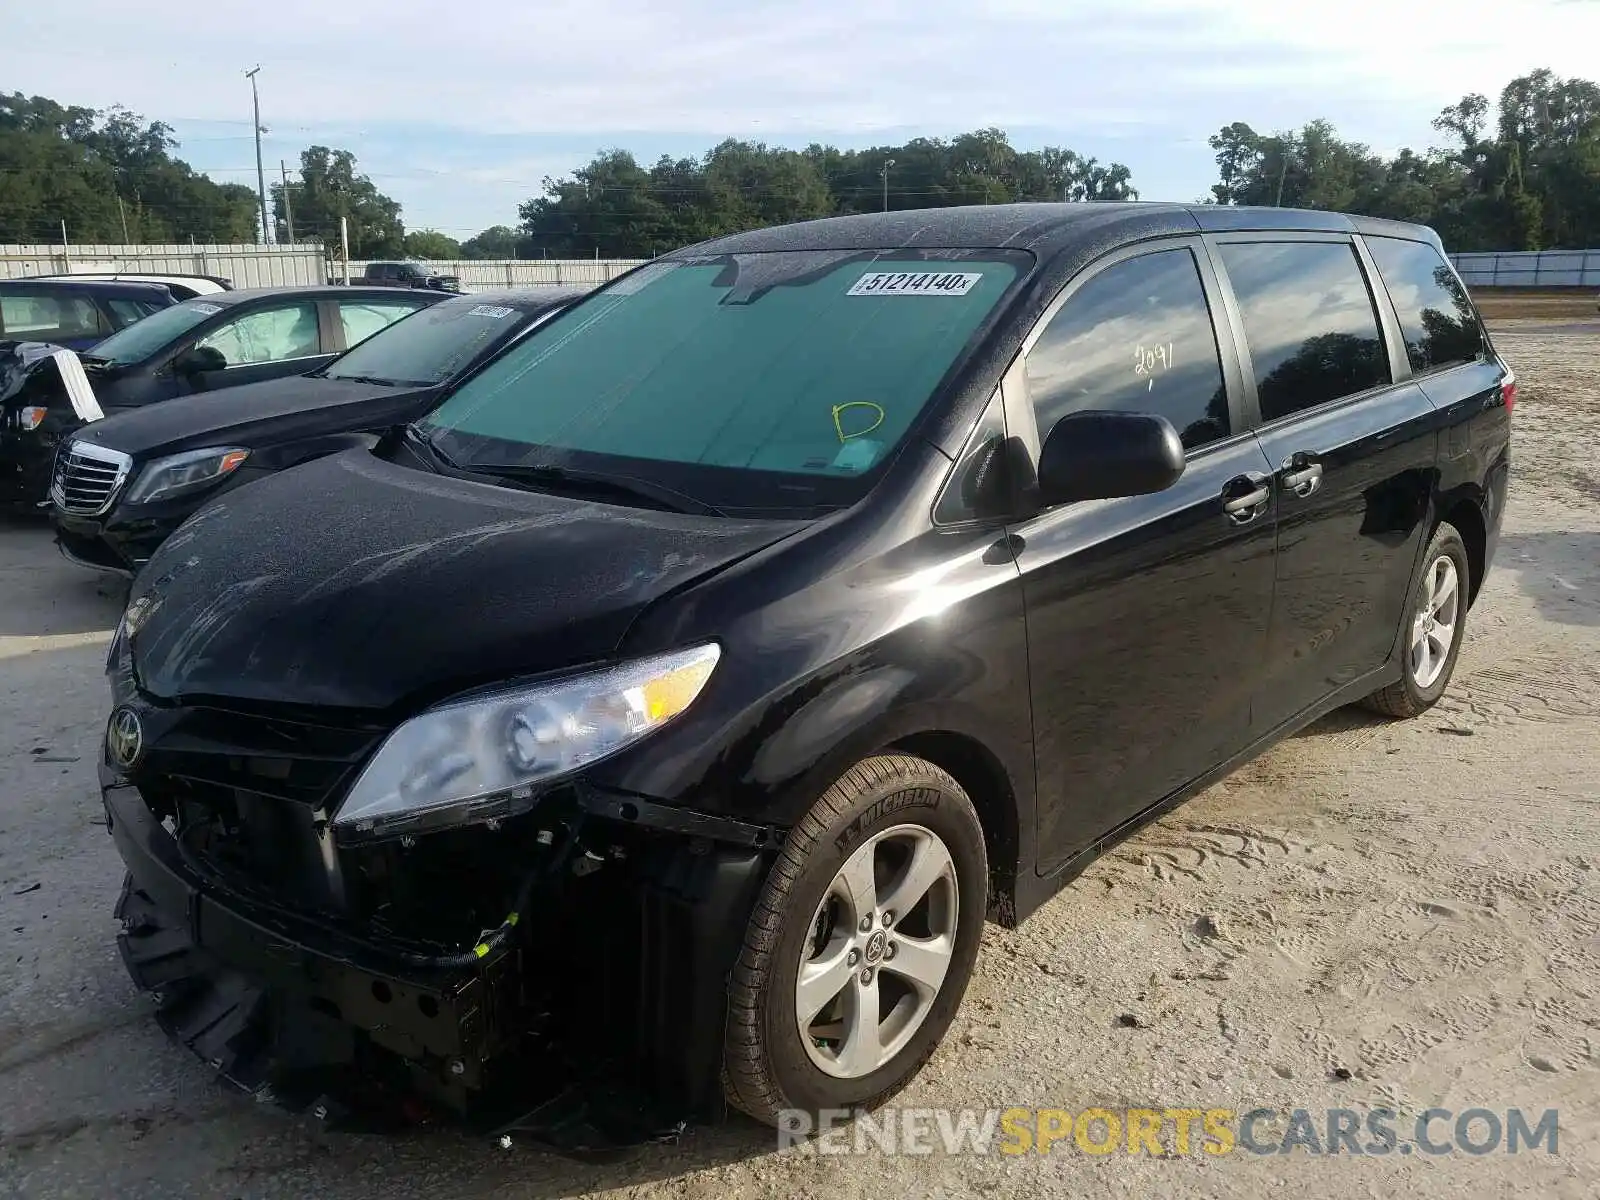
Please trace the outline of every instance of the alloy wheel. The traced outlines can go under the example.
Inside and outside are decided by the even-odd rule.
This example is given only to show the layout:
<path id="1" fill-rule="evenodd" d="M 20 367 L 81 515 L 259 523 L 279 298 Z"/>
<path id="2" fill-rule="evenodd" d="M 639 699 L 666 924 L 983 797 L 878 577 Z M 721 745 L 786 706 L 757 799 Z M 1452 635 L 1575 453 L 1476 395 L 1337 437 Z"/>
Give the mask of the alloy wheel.
<path id="1" fill-rule="evenodd" d="M 1421 604 L 1413 622 L 1409 661 L 1412 678 L 1418 688 L 1426 690 L 1436 682 L 1445 668 L 1455 639 L 1461 602 L 1459 573 L 1452 557 L 1443 554 L 1432 562 L 1426 573 Z"/>
<path id="2" fill-rule="evenodd" d="M 879 832 L 855 850 L 833 878 L 812 920 L 812 936 L 806 940 L 795 988 L 796 1017 L 802 1041 L 813 1064 L 830 1076 L 852 1080 L 871 1074 L 894 1058 L 926 1020 L 949 970 L 955 947 L 958 915 L 958 889 L 952 856 L 940 837 L 923 826 L 899 825 Z"/>

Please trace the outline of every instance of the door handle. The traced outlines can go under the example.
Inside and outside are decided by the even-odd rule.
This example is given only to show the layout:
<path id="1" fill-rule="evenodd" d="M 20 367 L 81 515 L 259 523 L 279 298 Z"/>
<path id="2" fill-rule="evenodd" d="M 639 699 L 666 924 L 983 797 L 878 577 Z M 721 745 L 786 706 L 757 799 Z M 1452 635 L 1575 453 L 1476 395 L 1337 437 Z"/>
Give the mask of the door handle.
<path id="1" fill-rule="evenodd" d="M 1298 452 L 1284 462 L 1281 480 L 1283 486 L 1301 498 L 1308 497 L 1319 489 L 1323 472 L 1320 462 L 1314 461 L 1311 456 L 1303 452 Z"/>
<path id="2" fill-rule="evenodd" d="M 1238 476 L 1225 485 L 1223 492 L 1223 509 L 1228 518 L 1236 524 L 1247 524 L 1261 515 L 1271 498 L 1270 482 L 1267 477 L 1251 474 Z"/>

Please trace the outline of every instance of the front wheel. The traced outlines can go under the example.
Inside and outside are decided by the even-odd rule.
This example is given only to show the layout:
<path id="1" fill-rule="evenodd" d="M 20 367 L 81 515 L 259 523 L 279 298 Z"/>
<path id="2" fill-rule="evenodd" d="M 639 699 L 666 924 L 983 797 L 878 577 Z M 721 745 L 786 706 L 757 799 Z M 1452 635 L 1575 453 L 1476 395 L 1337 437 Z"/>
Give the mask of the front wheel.
<path id="1" fill-rule="evenodd" d="M 724 1057 L 725 1088 L 731 1104 L 761 1121 L 777 1126 L 784 1110 L 850 1109 L 878 1105 L 904 1086 L 930 1057 L 955 1015 L 974 967 L 986 909 L 988 871 L 982 829 L 968 796 L 950 775 L 929 762 L 904 755 L 883 755 L 858 763 L 823 795 L 791 833 L 751 918 L 740 958 L 733 973 Z"/>
<path id="2" fill-rule="evenodd" d="M 1463 540 L 1454 526 L 1442 522 L 1436 529 L 1423 556 L 1423 569 L 1413 591 L 1403 631 L 1401 679 L 1365 699 L 1366 706 L 1383 714 L 1403 718 L 1415 717 L 1434 706 L 1443 694 L 1453 674 L 1463 640 L 1470 590 L 1470 565 Z"/>

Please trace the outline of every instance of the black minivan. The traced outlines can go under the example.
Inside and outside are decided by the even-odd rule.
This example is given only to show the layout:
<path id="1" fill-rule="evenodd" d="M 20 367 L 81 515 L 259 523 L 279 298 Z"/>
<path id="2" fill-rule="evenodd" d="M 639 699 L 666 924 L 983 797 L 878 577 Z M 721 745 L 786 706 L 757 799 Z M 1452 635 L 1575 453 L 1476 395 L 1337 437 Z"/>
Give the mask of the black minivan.
<path id="1" fill-rule="evenodd" d="M 541 1103 L 577 1074 L 640 1087 L 694 1115 L 730 1104 L 769 1123 L 794 1110 L 871 1106 L 903 1085 L 936 1048 L 968 986 L 985 918 L 1020 923 L 1107 845 L 1318 715 L 1355 700 L 1402 718 L 1429 709 L 1447 686 L 1502 522 L 1514 382 L 1430 229 L 1331 213 L 1147 204 L 993 206 L 835 218 L 726 237 L 665 256 L 590 294 L 454 390 L 423 421 L 378 443 L 270 477 L 168 539 L 140 576 L 108 657 L 113 696 L 101 771 L 110 830 L 129 873 L 118 909 L 125 960 L 174 1035 L 243 1085 L 293 1077 L 380 1082 L 465 1115 Z"/>

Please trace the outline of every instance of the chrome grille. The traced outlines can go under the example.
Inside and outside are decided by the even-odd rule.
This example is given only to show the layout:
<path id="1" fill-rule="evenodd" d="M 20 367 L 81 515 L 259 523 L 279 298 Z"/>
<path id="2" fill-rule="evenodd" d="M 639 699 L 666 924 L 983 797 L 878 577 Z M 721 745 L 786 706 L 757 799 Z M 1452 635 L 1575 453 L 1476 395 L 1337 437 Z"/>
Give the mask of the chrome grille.
<path id="1" fill-rule="evenodd" d="M 131 457 L 125 453 L 74 439 L 62 445 L 58 451 L 53 469 L 50 493 L 53 504 L 64 512 L 80 515 L 98 515 L 106 511 L 127 479 L 132 463 Z"/>

